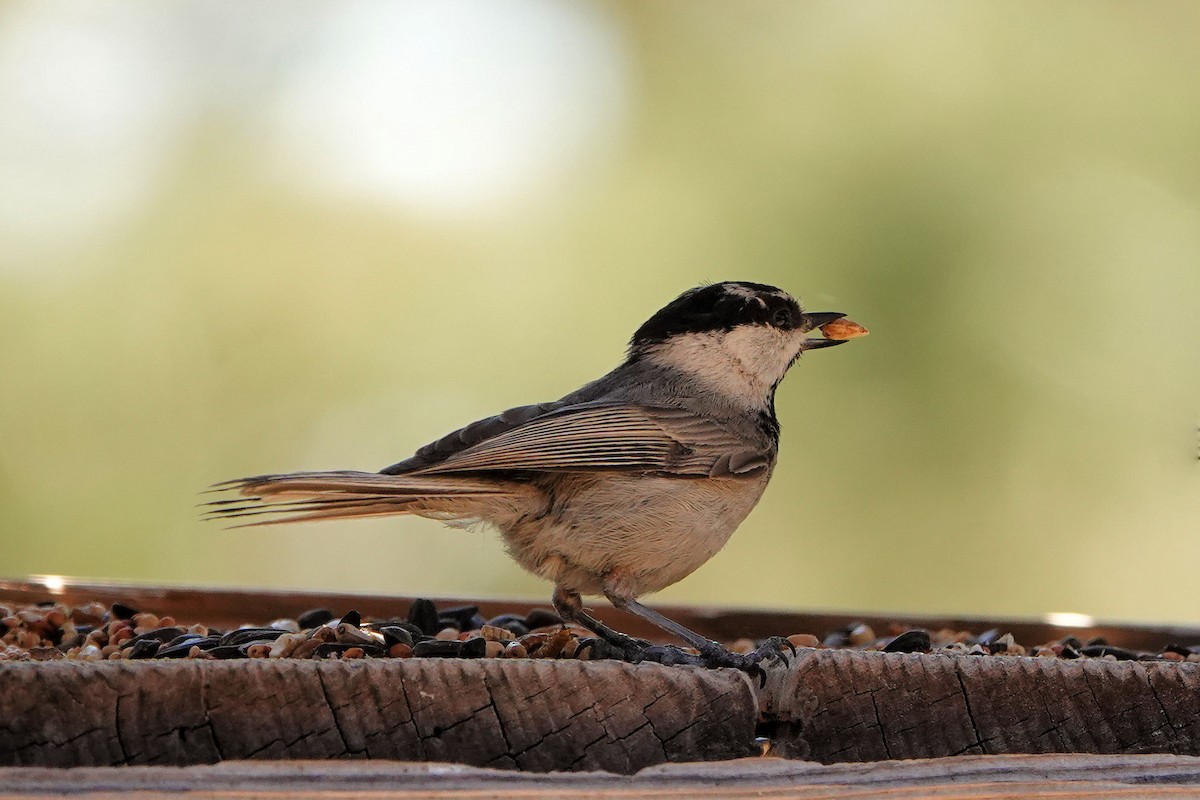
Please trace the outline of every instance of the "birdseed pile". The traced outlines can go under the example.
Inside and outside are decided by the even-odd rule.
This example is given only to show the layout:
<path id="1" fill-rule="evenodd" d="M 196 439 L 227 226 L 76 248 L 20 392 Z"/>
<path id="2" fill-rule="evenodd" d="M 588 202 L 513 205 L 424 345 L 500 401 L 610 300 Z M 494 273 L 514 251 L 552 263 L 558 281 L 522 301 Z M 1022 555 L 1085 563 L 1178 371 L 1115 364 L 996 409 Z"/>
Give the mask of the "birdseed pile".
<path id="1" fill-rule="evenodd" d="M 339 615 L 327 609 L 313 609 L 294 617 L 225 630 L 115 604 L 108 606 L 93 602 L 78 606 L 49 603 L 0 607 L 0 661 L 284 658 L 333 659 L 436 657 L 441 658 L 535 658 L 595 660 L 621 657 L 618 651 L 584 629 L 565 625 L 554 612 L 543 609 L 485 618 L 474 605 L 440 609 L 430 600 L 414 600 L 404 618 L 364 619 L 356 610 Z M 1100 638 L 1084 642 L 1072 636 L 1038 645 L 1017 644 L 1012 635 L 995 628 L 978 634 L 956 630 L 897 629 L 883 636 L 859 622 L 819 637 L 805 632 L 786 637 L 797 648 L 843 648 L 889 652 L 955 654 L 998 657 L 1027 656 L 1069 659 L 1088 658 L 1200 663 L 1200 646 L 1168 645 L 1155 653 L 1117 647 Z M 735 652 L 750 653 L 758 643 L 741 639 L 727 644 Z"/>

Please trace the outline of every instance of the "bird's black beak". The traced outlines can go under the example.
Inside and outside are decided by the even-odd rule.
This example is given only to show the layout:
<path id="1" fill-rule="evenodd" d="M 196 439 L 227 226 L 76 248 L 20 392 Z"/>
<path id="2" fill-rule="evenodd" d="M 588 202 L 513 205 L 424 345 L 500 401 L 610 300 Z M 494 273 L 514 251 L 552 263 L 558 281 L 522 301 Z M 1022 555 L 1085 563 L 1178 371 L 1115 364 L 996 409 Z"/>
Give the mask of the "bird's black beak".
<path id="1" fill-rule="evenodd" d="M 802 314 L 803 323 L 802 328 L 805 332 L 813 330 L 841 318 L 847 316 L 843 313 L 837 312 L 813 312 Z"/>
<path id="2" fill-rule="evenodd" d="M 820 338 L 809 338 L 804 340 L 803 347 L 805 351 L 830 347 L 843 344 L 848 340 L 840 340 Z"/>
<path id="3" fill-rule="evenodd" d="M 803 321 L 802 330 L 806 332 L 817 329 L 822 326 L 846 316 L 843 312 L 810 312 L 803 314 Z M 819 338 L 806 338 L 803 343 L 803 351 L 819 349 L 842 344 L 847 340 Z"/>

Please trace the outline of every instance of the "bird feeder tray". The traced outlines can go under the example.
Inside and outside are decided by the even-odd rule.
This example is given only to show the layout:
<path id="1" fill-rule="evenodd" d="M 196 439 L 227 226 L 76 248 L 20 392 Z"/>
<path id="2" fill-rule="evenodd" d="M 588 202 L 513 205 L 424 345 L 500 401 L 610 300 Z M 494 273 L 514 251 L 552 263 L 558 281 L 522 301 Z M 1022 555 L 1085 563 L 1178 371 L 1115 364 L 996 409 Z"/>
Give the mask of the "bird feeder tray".
<path id="1" fill-rule="evenodd" d="M 1159 754 L 1200 756 L 1200 662 L 1075 659 L 800 648 L 787 664 L 768 665 L 764 682 L 741 672 L 603 660 L 390 658 L 345 660 L 290 660 L 0 661 L 0 766 L 199 765 L 234 759 L 379 759 L 457 763 L 505 770 L 635 772 L 658 764 L 736 759 L 764 753 L 828 764 L 995 754 Z M 265 620 L 321 604 L 383 615 L 403 611 L 408 600 L 286 593 L 244 593 L 88 584 L 64 587 L 51 597 L 41 583 L 0 583 L 0 603 L 116 601 L 215 624 Z M 827 625 L 837 617 L 674 609 L 670 613 L 711 637 L 735 627 L 739 635 L 764 636 Z M 1114 646 L 1143 647 L 1156 638 L 1175 640 L 1194 631 L 1105 628 Z M 484 612 L 519 609 L 519 603 L 491 603 Z M 946 621 L 922 620 L 928 628 Z"/>

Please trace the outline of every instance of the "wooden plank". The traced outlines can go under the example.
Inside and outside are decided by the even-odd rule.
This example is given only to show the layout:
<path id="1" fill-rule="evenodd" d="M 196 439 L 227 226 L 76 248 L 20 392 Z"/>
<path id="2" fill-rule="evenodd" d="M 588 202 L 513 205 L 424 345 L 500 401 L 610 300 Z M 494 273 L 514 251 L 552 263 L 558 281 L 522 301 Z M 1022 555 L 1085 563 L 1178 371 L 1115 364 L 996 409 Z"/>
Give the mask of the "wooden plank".
<path id="1" fill-rule="evenodd" d="M 98 662 L 10 662 L 0 665 L 0 765 L 198 764 L 238 758 L 361 758 L 445 761 L 523 770 L 600 769 L 626 773 L 664 761 L 726 759 L 752 753 L 756 721 L 778 755 L 830 763 L 983 754 L 1048 753 L 1150 753 L 1200 755 L 1200 664 L 872 653 L 806 649 L 788 669 L 771 669 L 766 689 L 755 698 L 755 685 L 739 672 L 605 662 L 490 659 L 291 660 Z"/>
<path id="2" fill-rule="evenodd" d="M 1049 753 L 1150 753 L 1200 755 L 1200 664 L 1017 657 L 983 657 L 820 650 L 804 650 L 789 669 L 772 671 L 763 699 L 763 711 L 778 754 L 824 762 L 868 761 L 976 754 Z"/>
<path id="3" fill-rule="evenodd" d="M 739 672 L 605 662 L 490 659 L 291 660 L 99 662 L 11 662 L 0 665 L 0 765 L 198 764 L 238 758 L 361 758 L 447 761 L 522 770 L 601 769 L 624 773 L 665 761 L 727 759 L 752 753 L 756 721 L 778 755 L 830 763 L 984 754 L 1049 753 L 1150 753 L 1200 755 L 1200 664 L 818 651 L 803 651 L 789 669 L 771 669 L 766 689 L 756 698 L 754 684 Z"/>
<path id="4" fill-rule="evenodd" d="M 506 769 L 545 770 L 602 770 L 625 773 L 668 761 L 735 758 L 754 753 L 756 699 L 749 680 L 741 673 L 606 662 L 488 659 L 404 659 L 341 661 L 256 659 L 237 661 L 12 662 L 0 665 L 0 765 L 93 766 L 140 764 L 197 765 L 231 759 L 360 758 L 447 761 Z"/>
<path id="5" fill-rule="evenodd" d="M 15 768 L 0 769 L 0 797 L 47 798 L 68 794 L 93 800 L 127 800 L 132 795 L 144 800 L 170 800 L 185 792 L 193 800 L 240 797 L 275 798 L 307 797 L 320 798 L 372 797 L 378 800 L 415 800 L 419 798 L 616 798 L 833 798 L 837 797 L 936 798 L 1147 798 L 1200 796 L 1200 758 L 1175 756 L 965 756 L 960 758 L 833 765 L 759 758 L 716 763 L 669 764 L 645 769 L 630 777 L 592 772 L 531 774 L 459 766 L 387 762 L 232 762 L 202 767 L 136 767 L 75 769 Z"/>

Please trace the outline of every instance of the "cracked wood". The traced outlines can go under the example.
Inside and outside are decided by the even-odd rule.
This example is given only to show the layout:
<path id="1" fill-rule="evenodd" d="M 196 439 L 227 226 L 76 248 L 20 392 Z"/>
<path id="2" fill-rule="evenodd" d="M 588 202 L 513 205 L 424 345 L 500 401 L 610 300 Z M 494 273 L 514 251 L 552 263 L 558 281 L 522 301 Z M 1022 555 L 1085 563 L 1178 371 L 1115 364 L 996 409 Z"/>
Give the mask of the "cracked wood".
<path id="1" fill-rule="evenodd" d="M 408 660 L 316 661 L 259 660 L 69 663 L 16 663 L 0 666 L 0 765 L 95 766 L 132 764 L 187 765 L 232 759 L 361 758 L 459 762 L 496 768 L 531 770 L 599 770 L 627 773 L 662 762 L 740 757 L 754 753 L 756 700 L 749 681 L 743 674 L 611 662 L 415 659 Z"/>
<path id="2" fill-rule="evenodd" d="M 750 754 L 760 711 L 777 754 L 830 763 L 980 754 L 1061 753 L 1200 755 L 1200 665 L 1183 664 L 803 650 L 788 668 L 771 668 L 766 689 L 755 698 L 755 685 L 741 673 L 606 662 L 435 659 L 336 661 L 29 662 L 0 664 L 0 765 L 202 764 L 229 759 L 361 758 L 456 762 L 510 770 L 603 770 L 625 774 L 659 762 L 725 759 Z"/>
<path id="3" fill-rule="evenodd" d="M 820 650 L 807 650 L 786 670 L 773 670 L 762 698 L 764 714 L 778 753 L 827 763 L 980 754 L 1032 754 L 1055 753 L 1200 755 L 1200 665 L 1087 659 L 1069 660 L 1022 657 L 983 657 Z"/>

